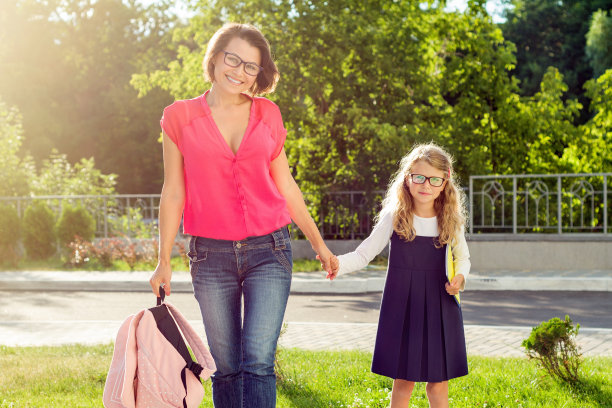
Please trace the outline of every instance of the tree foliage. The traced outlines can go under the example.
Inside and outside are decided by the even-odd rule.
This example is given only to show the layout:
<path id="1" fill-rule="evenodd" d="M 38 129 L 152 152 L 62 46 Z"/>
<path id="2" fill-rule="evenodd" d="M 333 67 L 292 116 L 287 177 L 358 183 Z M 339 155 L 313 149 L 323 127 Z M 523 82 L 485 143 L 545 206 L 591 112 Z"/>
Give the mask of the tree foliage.
<path id="1" fill-rule="evenodd" d="M 69 162 L 65 154 L 60 154 L 53 150 L 48 159 L 43 160 L 39 173 L 30 179 L 31 193 L 36 196 L 45 195 L 107 195 L 115 193 L 116 174 L 103 174 L 100 170 L 95 167 L 95 163 L 93 158 L 87 159 L 82 159 L 74 165 Z"/>
<path id="2" fill-rule="evenodd" d="M 612 16 L 609 11 L 599 10 L 593 14 L 589 30 L 586 36 L 586 54 L 590 62 L 595 78 L 604 73 L 606 69 L 612 68 Z"/>
<path id="3" fill-rule="evenodd" d="M 545 67 L 539 89 L 530 96 L 522 96 L 516 79 L 508 74 L 517 67 L 516 47 L 505 39 L 501 29 L 492 22 L 481 1 L 472 1 L 466 13 L 449 13 L 432 3 L 340 0 L 331 2 L 251 0 L 235 1 L 220 0 L 212 4 L 200 1 L 197 15 L 184 27 L 177 28 L 172 37 L 179 56 L 164 69 L 134 75 L 132 82 L 143 94 L 159 87 L 172 93 L 175 98 L 190 98 L 202 93 L 208 85 L 203 81 L 201 63 L 208 39 L 225 21 L 241 21 L 257 25 L 269 39 L 281 73 L 281 81 L 273 98 L 281 108 L 289 136 L 286 146 L 295 175 L 301 187 L 315 203 L 324 191 L 361 190 L 383 190 L 399 159 L 417 142 L 433 140 L 447 147 L 456 156 L 459 175 L 545 171 L 579 171 L 583 161 L 576 163 L 566 157 L 580 142 L 581 131 L 573 123 L 583 107 L 571 94 L 570 86 L 559 69 Z"/>
<path id="4" fill-rule="evenodd" d="M 72 163 L 94 156 L 102 172 L 119 174 L 118 185 L 120 191 L 133 193 L 158 192 L 162 174 L 161 157 L 158 147 L 159 127 L 158 122 L 161 109 L 171 101 L 167 93 L 157 90 L 140 99 L 129 83 L 132 73 L 140 69 L 155 69 L 161 63 L 174 58 L 174 51 L 164 46 L 164 39 L 171 26 L 176 24 L 175 17 L 168 12 L 170 0 L 155 2 L 146 7 L 134 0 L 22 0 L 3 4 L 0 53 L 0 93 L 9 104 L 17 106 L 23 114 L 24 147 L 39 164 L 56 148 Z"/>
<path id="5" fill-rule="evenodd" d="M 20 157 L 20 151 L 23 140 L 23 132 L 20 113 L 13 107 L 9 108 L 0 98 L 0 181 L 0 196 L 20 196 L 25 195 L 29 192 L 28 177 L 32 170 L 32 163 L 30 159 Z"/>
<path id="6" fill-rule="evenodd" d="M 202 61 L 209 38 L 227 20 L 256 24 L 270 41 L 282 77 L 276 92 L 270 96 L 280 107 L 289 133 L 286 146 L 294 175 L 311 203 L 318 206 L 327 191 L 364 190 L 368 199 L 377 200 L 372 191 L 384 189 L 399 160 L 415 143 L 434 140 L 455 155 L 457 174 L 465 184 L 469 174 L 610 171 L 610 75 L 605 71 L 592 80 L 592 67 L 605 53 L 604 20 L 594 11 L 610 9 L 610 0 L 587 1 L 513 0 L 506 24 L 498 27 L 486 13 L 484 0 L 470 0 L 466 13 L 446 12 L 441 1 L 339 0 L 323 2 L 308 0 L 194 0 L 193 17 L 184 24 L 169 12 L 169 0 L 145 7 L 135 0 L 21 0 L 9 5 L 0 17 L 0 69 L 15 74 L 0 76 L 0 95 L 24 114 L 22 129 L 16 112 L 0 104 L 0 136 L 15 141 L 0 153 L 12 161 L 5 169 L 24 168 L 24 182 L 2 187 L 19 196 L 18 186 L 26 186 L 33 194 L 107 194 L 116 182 L 119 192 L 159 192 L 162 175 L 158 120 L 164 106 L 174 99 L 193 98 L 207 89 L 202 73 Z M 35 172 L 27 153 L 31 153 L 40 169 Z"/>
<path id="7" fill-rule="evenodd" d="M 583 84 L 594 76 L 586 53 L 587 43 L 586 36 L 589 29 L 592 14 L 598 10 L 608 10 L 612 8 L 612 0 L 511 0 L 505 13 L 506 21 L 502 26 L 504 37 L 518 46 L 516 56 L 517 60 L 516 69 L 512 72 L 520 82 L 522 94 L 533 95 L 539 91 L 542 78 L 550 66 L 556 67 L 563 76 L 568 87 L 567 98 L 577 98 L 585 107 L 588 101 L 584 94 Z M 584 124 L 589 118 L 585 110 L 579 121 Z"/>

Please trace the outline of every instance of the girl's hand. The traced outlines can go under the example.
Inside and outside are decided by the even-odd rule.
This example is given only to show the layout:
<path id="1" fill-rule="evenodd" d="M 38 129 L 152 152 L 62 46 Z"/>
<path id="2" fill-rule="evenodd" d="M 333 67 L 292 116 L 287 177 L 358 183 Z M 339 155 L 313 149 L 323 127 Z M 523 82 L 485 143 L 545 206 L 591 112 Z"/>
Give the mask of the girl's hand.
<path id="1" fill-rule="evenodd" d="M 463 275 L 461 274 L 457 274 L 452 280 L 449 284 L 448 281 L 445 285 L 446 290 L 448 294 L 453 295 L 454 295 L 458 294 L 460 290 L 464 283 L 465 279 Z"/>
<path id="2" fill-rule="evenodd" d="M 333 253 L 329 261 L 329 262 L 331 269 L 332 270 L 327 273 L 326 279 L 334 280 L 338 273 L 339 269 L 339 261 L 338 259 Z M 322 268 L 325 269 L 324 264 L 319 255 L 318 256 L 317 254 L 316 259 L 320 261 L 321 263 Z"/>
<path id="3" fill-rule="evenodd" d="M 331 278 L 329 277 L 336 274 L 333 274 L 332 261 L 332 257 L 334 257 L 333 253 L 327 248 L 324 244 L 323 247 L 316 251 L 317 253 L 316 259 L 321 262 L 321 268 L 328 273 L 327 278 Z"/>
<path id="4" fill-rule="evenodd" d="M 159 286 L 163 285 L 166 296 L 169 296 L 171 293 L 171 286 L 170 282 L 172 274 L 171 267 L 169 263 L 163 263 L 159 262 L 154 272 L 149 281 L 152 288 L 153 293 L 159 298 Z"/>

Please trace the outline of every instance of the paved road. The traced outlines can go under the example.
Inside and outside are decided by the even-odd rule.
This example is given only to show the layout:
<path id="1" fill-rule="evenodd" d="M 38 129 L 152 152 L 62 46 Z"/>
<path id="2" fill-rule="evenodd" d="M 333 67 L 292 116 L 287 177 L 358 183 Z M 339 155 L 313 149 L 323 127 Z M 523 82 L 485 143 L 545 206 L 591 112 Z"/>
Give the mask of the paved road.
<path id="1" fill-rule="evenodd" d="M 529 333 L 531 326 L 555 316 L 562 317 L 567 314 L 584 329 L 579 336 L 579 341 L 587 355 L 612 355 L 612 318 L 606 312 L 612 302 L 612 292 L 487 292 L 476 291 L 464 293 L 463 306 L 468 354 L 522 356 L 520 343 Z M 91 343 L 112 341 L 122 319 L 140 309 L 153 306 L 155 299 L 152 294 L 141 292 L 4 292 L 0 299 L 0 344 L 19 345 L 63 344 L 68 342 Z M 353 348 L 372 351 L 381 293 L 370 293 L 361 295 L 291 295 L 285 319 L 288 323 L 287 331 L 281 338 L 281 345 L 313 349 L 332 349 Z M 198 306 L 192 294 L 175 292 L 169 299 L 194 325 L 199 332 L 203 333 Z"/>
<path id="2" fill-rule="evenodd" d="M 567 314 L 584 328 L 603 328 L 612 329 L 612 315 L 609 311 L 612 300 L 612 292 L 499 292 L 475 291 L 465 293 L 462 298 L 464 323 L 473 325 L 518 326 L 533 326 L 552 317 L 563 317 Z M 125 293 L 75 292 L 5 292 L 0 299 L 0 321 L 81 320 L 120 320 L 140 309 L 154 305 L 155 298 L 152 294 L 136 292 Z M 358 323 L 377 323 L 381 293 L 370 293 L 361 295 L 308 295 L 292 294 L 289 299 L 285 320 L 291 322 Z M 168 298 L 189 320 L 198 320 L 200 316 L 197 303 L 191 294 L 177 292 Z"/>
<path id="3" fill-rule="evenodd" d="M 612 292 L 507 292 L 476 291 L 464 293 L 462 297 L 464 324 L 479 325 L 512 326 L 534 326 L 542 321 L 555 317 L 563 318 L 567 314 L 584 328 L 612 328 L 612 316 L 609 311 L 612 300 Z M 336 295 L 332 296 L 312 295 L 291 295 L 286 316 L 286 321 L 352 322 L 377 322 L 381 293 L 374 293 L 362 295 Z"/>

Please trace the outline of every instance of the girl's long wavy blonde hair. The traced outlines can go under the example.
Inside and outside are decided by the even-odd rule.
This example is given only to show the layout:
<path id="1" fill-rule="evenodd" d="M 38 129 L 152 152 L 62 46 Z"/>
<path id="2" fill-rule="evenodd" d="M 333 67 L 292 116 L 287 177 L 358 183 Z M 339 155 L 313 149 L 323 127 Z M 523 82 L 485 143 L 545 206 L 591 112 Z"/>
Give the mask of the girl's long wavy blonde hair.
<path id="1" fill-rule="evenodd" d="M 435 246 L 440 247 L 451 242 L 460 231 L 466 220 L 465 197 L 462 190 L 457 186 L 452 167 L 453 157 L 439 146 L 433 143 L 416 145 L 401 161 L 399 169 L 391 180 L 382 204 L 382 209 L 377 218 L 377 222 L 386 214 L 390 212 L 393 214 L 393 228 L 400 237 L 407 241 L 412 241 L 416 235 L 415 229 L 413 224 L 414 206 L 413 198 L 405 181 L 415 163 L 419 161 L 423 161 L 443 172 L 447 179 L 443 189 L 434 202 L 434 209 L 437 217 L 439 236 Z"/>

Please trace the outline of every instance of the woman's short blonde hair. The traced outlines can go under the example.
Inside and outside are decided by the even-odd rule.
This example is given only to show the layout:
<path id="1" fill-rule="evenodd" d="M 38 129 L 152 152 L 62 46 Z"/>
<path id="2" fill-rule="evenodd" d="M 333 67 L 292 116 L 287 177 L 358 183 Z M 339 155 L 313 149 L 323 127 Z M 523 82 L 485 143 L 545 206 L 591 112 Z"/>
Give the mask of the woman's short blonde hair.
<path id="1" fill-rule="evenodd" d="M 259 49 L 261 56 L 261 65 L 264 69 L 258 74 L 255 82 L 249 90 L 252 95 L 261 94 L 265 94 L 273 92 L 279 79 L 280 75 L 276 65 L 272 58 L 270 46 L 267 40 L 261 32 L 255 27 L 248 24 L 230 23 L 226 23 L 213 35 L 208 44 L 206 53 L 203 62 L 204 76 L 209 82 L 214 82 L 214 59 L 218 53 L 224 50 L 229 42 L 234 38 L 240 38 L 248 42 L 250 45 Z"/>

